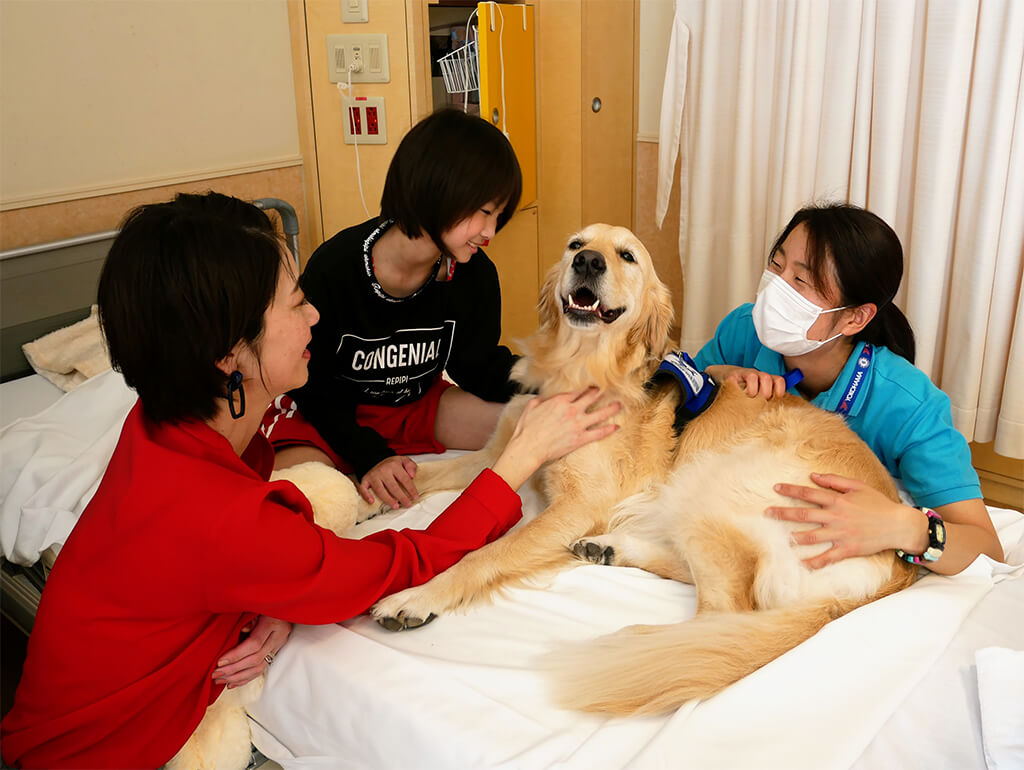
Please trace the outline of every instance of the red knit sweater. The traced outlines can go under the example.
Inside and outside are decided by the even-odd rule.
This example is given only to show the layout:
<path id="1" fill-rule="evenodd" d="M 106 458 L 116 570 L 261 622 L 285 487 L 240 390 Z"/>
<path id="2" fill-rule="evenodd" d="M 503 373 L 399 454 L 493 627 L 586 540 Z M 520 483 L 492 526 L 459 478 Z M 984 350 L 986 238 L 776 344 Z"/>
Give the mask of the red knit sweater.
<path id="1" fill-rule="evenodd" d="M 426 530 L 383 531 L 359 540 L 342 539 L 313 524 L 309 503 L 290 482 L 268 482 L 273 453 L 263 437 L 257 434 L 241 459 L 224 438 L 202 422 L 157 425 L 146 419 L 138 403 L 130 413 L 102 483 L 61 552 L 44 591 L 13 708 L 1 725 L 3 758 L 11 765 L 27 767 L 158 767 L 170 759 L 186 741 L 221 688 L 210 679 L 219 657 L 240 642 L 239 631 L 256 613 L 305 624 L 340 622 L 363 612 L 382 596 L 425 582 L 472 550 L 501 536 L 520 516 L 520 498 L 496 475 L 487 470 Z"/>

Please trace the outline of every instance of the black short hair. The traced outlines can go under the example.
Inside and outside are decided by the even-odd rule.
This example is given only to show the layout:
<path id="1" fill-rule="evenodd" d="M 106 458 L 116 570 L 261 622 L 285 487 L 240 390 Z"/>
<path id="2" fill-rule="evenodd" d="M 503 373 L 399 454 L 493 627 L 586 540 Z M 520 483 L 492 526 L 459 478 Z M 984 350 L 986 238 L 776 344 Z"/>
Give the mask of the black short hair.
<path id="1" fill-rule="evenodd" d="M 901 282 L 903 271 L 903 250 L 898 236 L 886 222 L 871 211 L 847 203 L 822 203 L 806 207 L 796 212 L 775 242 L 769 254 L 769 263 L 793 229 L 802 224 L 806 227 L 808 268 L 816 288 L 823 293 L 829 274 L 834 278 L 841 294 L 838 300 L 843 305 L 876 304 L 877 314 L 855 339 L 884 346 L 913 363 L 915 359 L 916 347 L 913 330 L 905 316 L 893 301 Z"/>
<path id="2" fill-rule="evenodd" d="M 174 422 L 190 418 L 211 419 L 218 411 L 218 400 L 226 397 L 227 376 L 215 364 L 229 353 L 241 341 L 257 349 L 266 311 L 274 297 L 282 261 L 282 243 L 265 213 L 243 200 L 211 192 L 203 195 L 179 194 L 173 201 L 140 206 L 128 214 L 103 266 L 98 287 L 99 316 L 114 368 L 122 373 L 128 385 L 137 391 L 147 416 L 158 422 Z"/>
<path id="3" fill-rule="evenodd" d="M 417 123 L 401 141 L 389 166 L 381 199 L 381 215 L 393 220 L 404 234 L 412 238 L 428 235 L 443 253 L 448 253 L 441 240 L 441 234 L 489 202 L 506 203 L 497 223 L 499 231 L 515 212 L 521 195 L 522 179 L 520 167 L 510 143 L 503 133 L 487 121 L 454 108 L 443 108 Z"/>

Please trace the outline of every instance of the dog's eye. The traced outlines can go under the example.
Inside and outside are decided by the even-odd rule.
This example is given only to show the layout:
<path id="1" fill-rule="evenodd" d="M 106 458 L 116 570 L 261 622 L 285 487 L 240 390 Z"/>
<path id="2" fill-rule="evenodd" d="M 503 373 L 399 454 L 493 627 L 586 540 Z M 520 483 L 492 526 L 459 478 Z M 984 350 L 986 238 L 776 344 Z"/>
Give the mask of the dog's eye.
<path id="1" fill-rule="evenodd" d="M 632 253 L 628 251 L 620 251 L 619 253 L 621 258 L 626 261 L 631 263 L 635 263 L 635 259 Z"/>
<path id="2" fill-rule="evenodd" d="M 568 244 L 568 248 L 574 251 L 579 250 L 583 245 L 582 241 L 578 240 L 579 239 L 574 239 Z"/>

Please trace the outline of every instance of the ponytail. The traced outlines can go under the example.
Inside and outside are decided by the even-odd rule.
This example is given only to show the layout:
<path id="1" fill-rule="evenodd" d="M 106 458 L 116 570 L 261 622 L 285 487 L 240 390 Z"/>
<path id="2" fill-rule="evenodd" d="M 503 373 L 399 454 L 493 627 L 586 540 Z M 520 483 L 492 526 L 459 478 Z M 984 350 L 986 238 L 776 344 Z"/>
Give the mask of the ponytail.
<path id="1" fill-rule="evenodd" d="M 884 346 L 913 364 L 915 360 L 916 348 L 913 330 L 908 320 L 900 309 L 890 301 L 879 309 L 873 319 L 857 336 L 856 340 L 867 342 L 877 346 Z"/>

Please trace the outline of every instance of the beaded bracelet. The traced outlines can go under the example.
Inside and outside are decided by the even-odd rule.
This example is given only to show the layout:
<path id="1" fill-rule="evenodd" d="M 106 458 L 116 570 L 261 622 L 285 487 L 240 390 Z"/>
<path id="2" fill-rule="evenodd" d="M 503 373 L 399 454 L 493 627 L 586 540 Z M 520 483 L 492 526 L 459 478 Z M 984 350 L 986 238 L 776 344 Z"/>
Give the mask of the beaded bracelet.
<path id="1" fill-rule="evenodd" d="M 923 507 L 919 509 L 928 517 L 928 528 L 929 546 L 923 554 L 917 555 L 909 554 L 901 549 L 896 549 L 895 552 L 898 557 L 911 564 L 919 565 L 925 562 L 936 562 L 942 554 L 946 541 L 946 531 L 941 515 L 929 508 Z"/>

